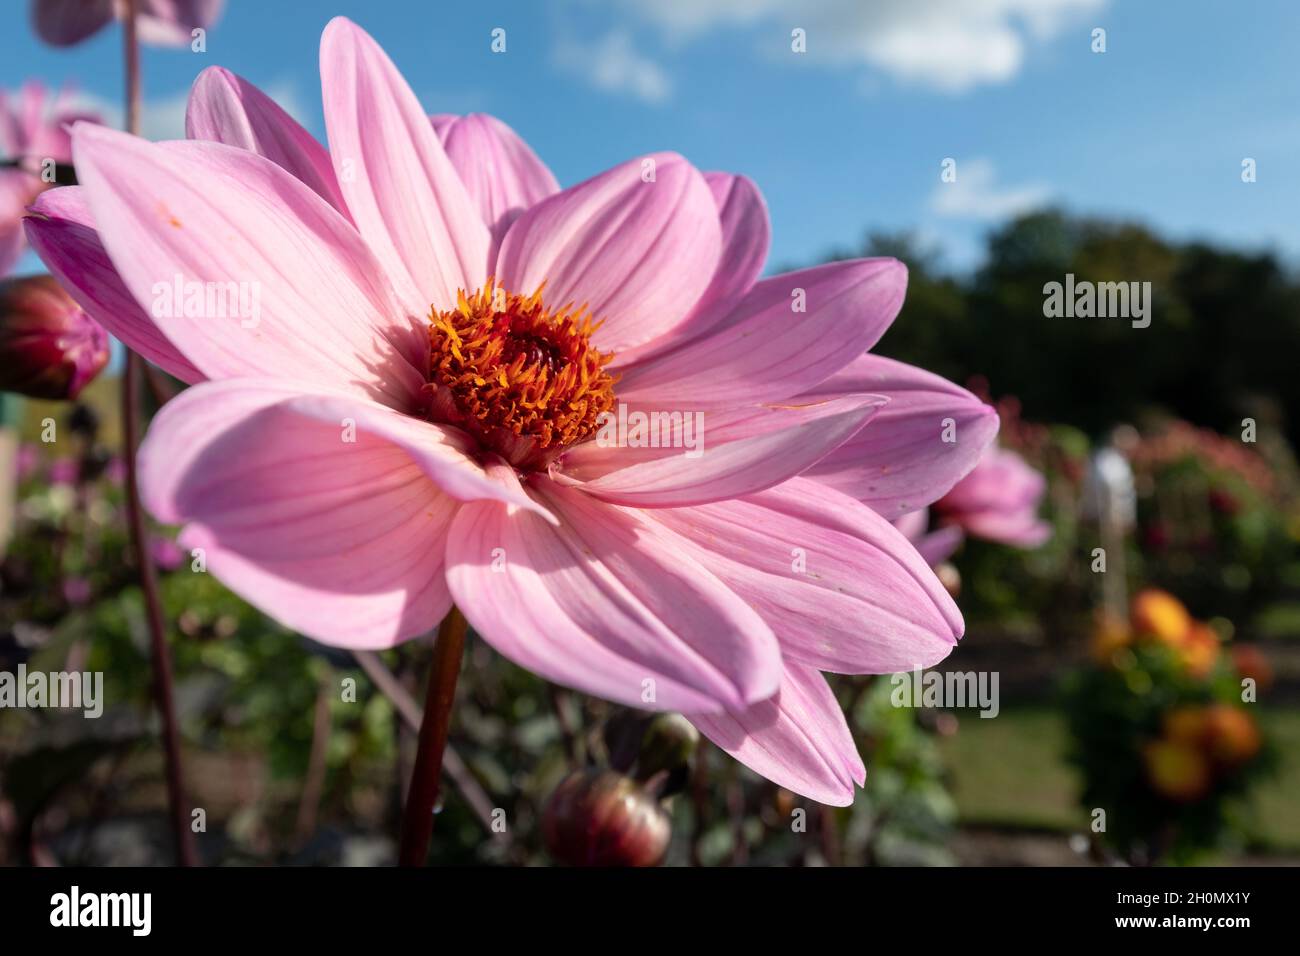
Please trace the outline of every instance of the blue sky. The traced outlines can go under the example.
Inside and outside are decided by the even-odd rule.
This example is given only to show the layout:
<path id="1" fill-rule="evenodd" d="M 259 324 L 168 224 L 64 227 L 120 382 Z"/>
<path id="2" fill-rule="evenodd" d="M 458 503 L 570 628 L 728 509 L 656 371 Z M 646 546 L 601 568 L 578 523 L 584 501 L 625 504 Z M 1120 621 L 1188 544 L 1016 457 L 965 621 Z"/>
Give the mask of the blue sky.
<path id="1" fill-rule="evenodd" d="M 331 15 L 346 14 L 370 31 L 389 52 L 430 112 L 491 111 L 523 134 L 566 185 L 627 158 L 662 148 L 680 151 L 702 168 L 741 171 L 755 179 L 768 199 L 775 228 L 770 267 L 807 264 L 834 247 L 853 246 L 867 230 L 915 230 L 960 269 L 977 263 L 982 234 L 1013 213 L 1049 201 L 1076 211 L 1139 219 L 1178 237 L 1200 237 L 1300 257 L 1300 197 L 1288 166 L 1300 153 L 1300 6 L 1289 0 L 776 0 L 502 0 L 468 3 L 383 0 L 228 0 L 223 18 L 210 32 L 206 54 L 152 48 L 145 53 L 146 134 L 177 135 L 188 85 L 205 65 L 222 64 L 265 88 L 323 139 L 317 60 L 319 33 Z M 31 35 L 20 0 L 6 0 L 0 32 L 0 86 L 13 87 L 30 77 L 76 84 L 87 96 L 113 105 L 121 100 L 120 33 L 115 27 L 69 51 L 45 48 Z M 1244 156 L 1257 160 L 1258 182 L 1244 185 L 1239 174 Z M 957 183 L 940 183 L 941 162 L 957 159 Z M 506 53 L 491 53 L 491 30 L 506 29 Z M 807 53 L 791 52 L 791 30 L 805 29 Z M 1106 53 L 1090 51 L 1095 27 L 1106 29 Z"/>

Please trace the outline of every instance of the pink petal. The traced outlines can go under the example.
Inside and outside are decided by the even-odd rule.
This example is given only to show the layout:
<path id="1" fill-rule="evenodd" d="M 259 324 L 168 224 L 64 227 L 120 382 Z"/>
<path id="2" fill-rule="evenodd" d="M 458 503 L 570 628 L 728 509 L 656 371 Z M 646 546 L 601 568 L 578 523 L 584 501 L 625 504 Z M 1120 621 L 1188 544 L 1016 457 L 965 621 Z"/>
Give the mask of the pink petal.
<path id="1" fill-rule="evenodd" d="M 848 806 L 854 801 L 854 785 L 865 783 L 865 768 L 839 704 L 824 677 L 812 668 L 787 662 L 779 694 L 741 711 L 723 714 L 689 714 L 689 719 L 715 744 L 759 774 L 796 793 L 827 805 Z"/>
<path id="2" fill-rule="evenodd" d="M 450 129 L 461 117 L 457 114 L 430 114 L 429 119 L 433 127 L 445 149 L 446 136 Z"/>
<path id="3" fill-rule="evenodd" d="M 438 428 L 422 425 L 433 438 L 422 448 L 407 434 L 401 442 L 371 426 L 371 419 L 400 416 L 376 404 L 358 419 L 354 441 L 345 441 L 341 419 L 300 412 L 295 385 L 232 379 L 195 385 L 167 404 L 155 418 L 140 453 L 142 499 L 160 521 L 187 524 L 179 540 L 185 549 L 203 548 L 208 570 L 247 600 L 289 626 L 318 640 L 347 647 L 386 647 L 431 629 L 451 606 L 443 574 L 445 536 L 458 504 L 429 477 L 450 463 L 431 465 L 441 454 Z M 315 395 L 309 401 L 335 403 L 337 413 L 359 409 L 367 403 L 349 396 Z"/>
<path id="4" fill-rule="evenodd" d="M 87 314 L 128 347 L 170 374 L 187 383 L 202 381 L 204 377 L 176 348 L 126 288 L 104 249 L 86 201 L 83 186 L 55 188 L 42 193 L 32 208 L 33 215 L 25 220 L 25 228 L 31 245 L 53 275 Z"/>
<path id="5" fill-rule="evenodd" d="M 1051 527 L 1037 518 L 1038 507 L 1046 489 L 1045 477 L 1012 451 L 992 446 L 974 470 L 935 505 L 944 522 L 956 523 L 973 535 L 1023 548 L 1037 548 L 1050 537 Z"/>
<path id="6" fill-rule="evenodd" d="M 964 541 L 964 533 L 958 525 L 939 528 L 921 537 L 913 543 L 923 560 L 933 568 L 951 557 Z"/>
<path id="7" fill-rule="evenodd" d="M 311 134 L 269 97 L 251 83 L 221 67 L 209 67 L 198 76 L 191 91 L 186 114 L 186 133 L 188 138 L 220 142 L 263 155 L 304 182 L 344 215 L 348 215 L 328 152 Z"/>
<path id="8" fill-rule="evenodd" d="M 551 528 L 533 515 L 486 503 L 466 504 L 454 520 L 447 543 L 447 578 L 453 597 L 477 632 L 506 657 L 546 678 L 613 701 L 642 708 L 711 712 L 725 707 L 740 708 L 771 695 L 778 686 L 781 663 L 774 637 L 755 612 L 685 553 L 677 537 L 632 510 L 617 509 L 542 480 L 536 484 L 539 499 L 561 519 L 561 528 Z"/>
<path id="9" fill-rule="evenodd" d="M 687 508 L 655 511 L 652 516 L 701 550 L 690 553 L 763 616 L 776 634 L 785 658 L 837 673 L 889 673 L 934 665 L 950 653 L 965 627 L 955 603 L 904 535 L 865 505 L 810 480 L 799 478 L 745 499 Z"/>
<path id="10" fill-rule="evenodd" d="M 603 323 L 592 338 L 598 348 L 615 351 L 654 340 L 686 318 L 709 284 L 718 263 L 722 235 L 716 208 L 704 177 L 679 155 L 663 153 L 627 162 L 532 206 L 512 224 L 502 243 L 494 273 L 507 290 L 530 293 L 546 281 L 545 301 L 558 306 L 569 302 L 588 305 L 593 316 Z M 654 181 L 643 181 L 643 174 L 653 163 Z"/>
<path id="11" fill-rule="evenodd" d="M 879 395 L 856 395 L 796 406 L 766 406 L 735 412 L 704 414 L 702 453 L 693 457 L 681 447 L 652 450 L 659 456 L 606 472 L 580 485 L 584 492 L 617 504 L 647 508 L 676 507 L 732 498 L 760 491 L 794 477 L 848 439 L 866 424 L 885 403 Z M 597 449 L 584 457 L 582 447 L 572 452 L 577 466 L 587 465 L 588 474 L 599 471 L 601 466 L 619 462 L 619 452 L 632 452 L 634 460 L 636 449 Z M 568 458 L 560 478 L 568 483 L 579 480 L 567 474 Z"/>
<path id="12" fill-rule="evenodd" d="M 972 535 L 1016 547 L 1028 549 L 1038 548 L 1051 537 L 1051 526 L 1037 519 L 1035 513 L 1003 513 L 995 511 L 969 513 L 962 518 L 960 526 Z"/>
<path id="13" fill-rule="evenodd" d="M 87 38 L 113 20 L 113 0 L 36 0 L 31 5 L 32 24 L 38 36 L 46 43 L 60 47 L 73 45 Z"/>
<path id="14" fill-rule="evenodd" d="M 216 143 L 191 140 L 159 146 L 106 128 L 79 124 L 74 131 L 75 164 L 106 250 L 135 300 L 147 308 L 182 354 L 208 378 L 280 376 L 347 390 L 407 409 L 423 386 L 427 344 L 421 328 L 399 307 L 377 261 L 344 218 L 304 184 L 262 156 Z M 214 294 L 237 289 L 245 304 L 208 317 L 178 316 L 173 290 L 178 280 Z"/>
<path id="15" fill-rule="evenodd" d="M 18 169 L 0 169 L 0 276 L 7 274 L 19 260 L 25 248 L 23 222 L 24 209 L 31 200 L 36 180 L 28 172 Z"/>
<path id="16" fill-rule="evenodd" d="M 822 399 L 838 395 L 868 391 L 887 396 L 891 400 L 871 424 L 813 466 L 806 474 L 865 502 L 888 518 L 924 507 L 939 499 L 976 465 L 997 434 L 999 423 L 997 412 L 968 391 L 922 369 L 866 353 L 825 382 L 807 392 L 805 397 Z"/>
<path id="17" fill-rule="evenodd" d="M 770 247 L 771 230 L 766 202 L 755 184 L 745 176 L 721 172 L 708 172 L 705 176 L 718 208 L 722 230 L 722 252 L 717 270 L 701 302 L 715 311 L 720 303 L 723 307 L 721 316 L 752 287 L 760 275 Z"/>
<path id="18" fill-rule="evenodd" d="M 559 191 L 559 185 L 552 173 L 518 134 L 502 121 L 486 114 L 468 114 L 434 126 L 447 154 L 497 243 L 503 238 L 510 224 L 526 209 Z"/>
<path id="19" fill-rule="evenodd" d="M 721 228 L 721 254 L 713 278 L 689 318 L 669 333 L 643 346 L 618 353 L 613 364 L 619 366 L 642 360 L 693 339 L 713 329 L 732 312 L 733 307 L 751 288 L 761 273 L 770 245 L 770 224 L 766 203 L 755 184 L 746 177 L 722 172 L 710 172 L 704 174 L 717 206 Z"/>
<path id="20" fill-rule="evenodd" d="M 712 333 L 696 341 L 624 370 L 618 396 L 625 402 L 642 401 L 665 407 L 725 406 L 784 400 L 812 389 L 871 347 L 893 320 L 902 304 L 906 283 L 906 268 L 894 259 L 872 259 L 832 263 L 759 281 Z M 806 313 L 795 311 L 801 294 Z"/>
<path id="21" fill-rule="evenodd" d="M 892 520 L 892 524 L 908 539 L 928 565 L 934 567 L 951 556 L 964 540 L 964 535 L 960 527 L 955 525 L 939 528 L 932 532 L 927 530 L 929 526 L 929 512 L 926 508 L 899 516 Z"/>
<path id="22" fill-rule="evenodd" d="M 321 43 L 321 69 L 325 118 L 332 160 L 350 213 L 362 235 L 389 270 L 399 294 L 412 314 L 426 316 L 431 305 L 444 310 L 455 306 L 457 290 L 476 291 L 487 278 L 490 234 L 411 89 L 386 54 L 368 34 L 346 18 L 336 17 L 326 26 Z"/>

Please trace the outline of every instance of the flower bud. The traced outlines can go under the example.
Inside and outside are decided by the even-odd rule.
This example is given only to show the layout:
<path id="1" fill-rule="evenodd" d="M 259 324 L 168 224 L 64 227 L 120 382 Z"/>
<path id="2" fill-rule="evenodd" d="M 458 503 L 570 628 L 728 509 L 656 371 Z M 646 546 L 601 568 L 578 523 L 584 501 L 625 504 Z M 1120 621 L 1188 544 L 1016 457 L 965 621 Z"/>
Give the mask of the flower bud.
<path id="1" fill-rule="evenodd" d="M 637 762 L 637 777 L 644 781 L 661 772 L 673 773 L 689 763 L 697 748 L 700 737 L 699 731 L 681 714 L 664 712 L 656 715 L 646 727 Z"/>
<path id="2" fill-rule="evenodd" d="M 108 336 L 104 329 L 82 311 L 51 276 L 41 275 L 0 281 L 0 390 L 16 392 L 33 398 L 58 400 L 74 398 L 104 367 L 109 357 Z"/>
<path id="3" fill-rule="evenodd" d="M 658 802 L 631 779 L 610 771 L 587 769 L 574 772 L 562 781 L 552 795 L 543 813 L 542 828 L 547 849 L 558 861 L 575 866 L 656 866 L 663 860 L 671 835 L 671 820 Z"/>

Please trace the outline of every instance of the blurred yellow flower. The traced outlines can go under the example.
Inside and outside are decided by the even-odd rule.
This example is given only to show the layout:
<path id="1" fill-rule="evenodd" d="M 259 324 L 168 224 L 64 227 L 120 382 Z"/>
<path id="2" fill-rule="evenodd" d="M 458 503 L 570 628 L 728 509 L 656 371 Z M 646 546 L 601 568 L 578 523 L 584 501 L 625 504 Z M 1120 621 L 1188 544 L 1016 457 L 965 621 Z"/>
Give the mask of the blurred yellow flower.
<path id="1" fill-rule="evenodd" d="M 1190 802 L 1200 798 L 1208 792 L 1211 780 L 1209 762 L 1199 749 L 1190 744 L 1176 741 L 1162 740 L 1148 744 L 1144 749 L 1143 756 L 1149 783 L 1156 792 L 1172 800 Z"/>
<path id="2" fill-rule="evenodd" d="M 1186 637 L 1192 625 L 1192 620 L 1183 604 L 1170 594 L 1159 589 L 1145 589 L 1133 597 L 1131 608 L 1131 621 L 1134 632 L 1140 637 L 1149 637 L 1169 646 L 1178 646 Z"/>

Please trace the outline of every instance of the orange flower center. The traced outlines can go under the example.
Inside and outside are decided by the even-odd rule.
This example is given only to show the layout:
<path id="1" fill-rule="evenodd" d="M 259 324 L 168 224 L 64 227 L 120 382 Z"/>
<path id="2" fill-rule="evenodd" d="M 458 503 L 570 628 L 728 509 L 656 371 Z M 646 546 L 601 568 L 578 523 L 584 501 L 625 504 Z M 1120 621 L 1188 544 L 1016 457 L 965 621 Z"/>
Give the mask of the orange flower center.
<path id="1" fill-rule="evenodd" d="M 614 355 L 594 349 L 589 338 L 597 327 L 584 305 L 576 308 L 570 303 L 552 312 L 541 299 L 545 283 L 529 296 L 508 292 L 489 278 L 487 284 L 468 298 L 461 290 L 455 310 L 431 311 L 429 323 L 431 411 L 432 420 L 465 429 L 516 467 L 542 471 L 562 450 L 595 434 L 598 416 L 614 407 L 614 377 L 604 368 Z"/>

